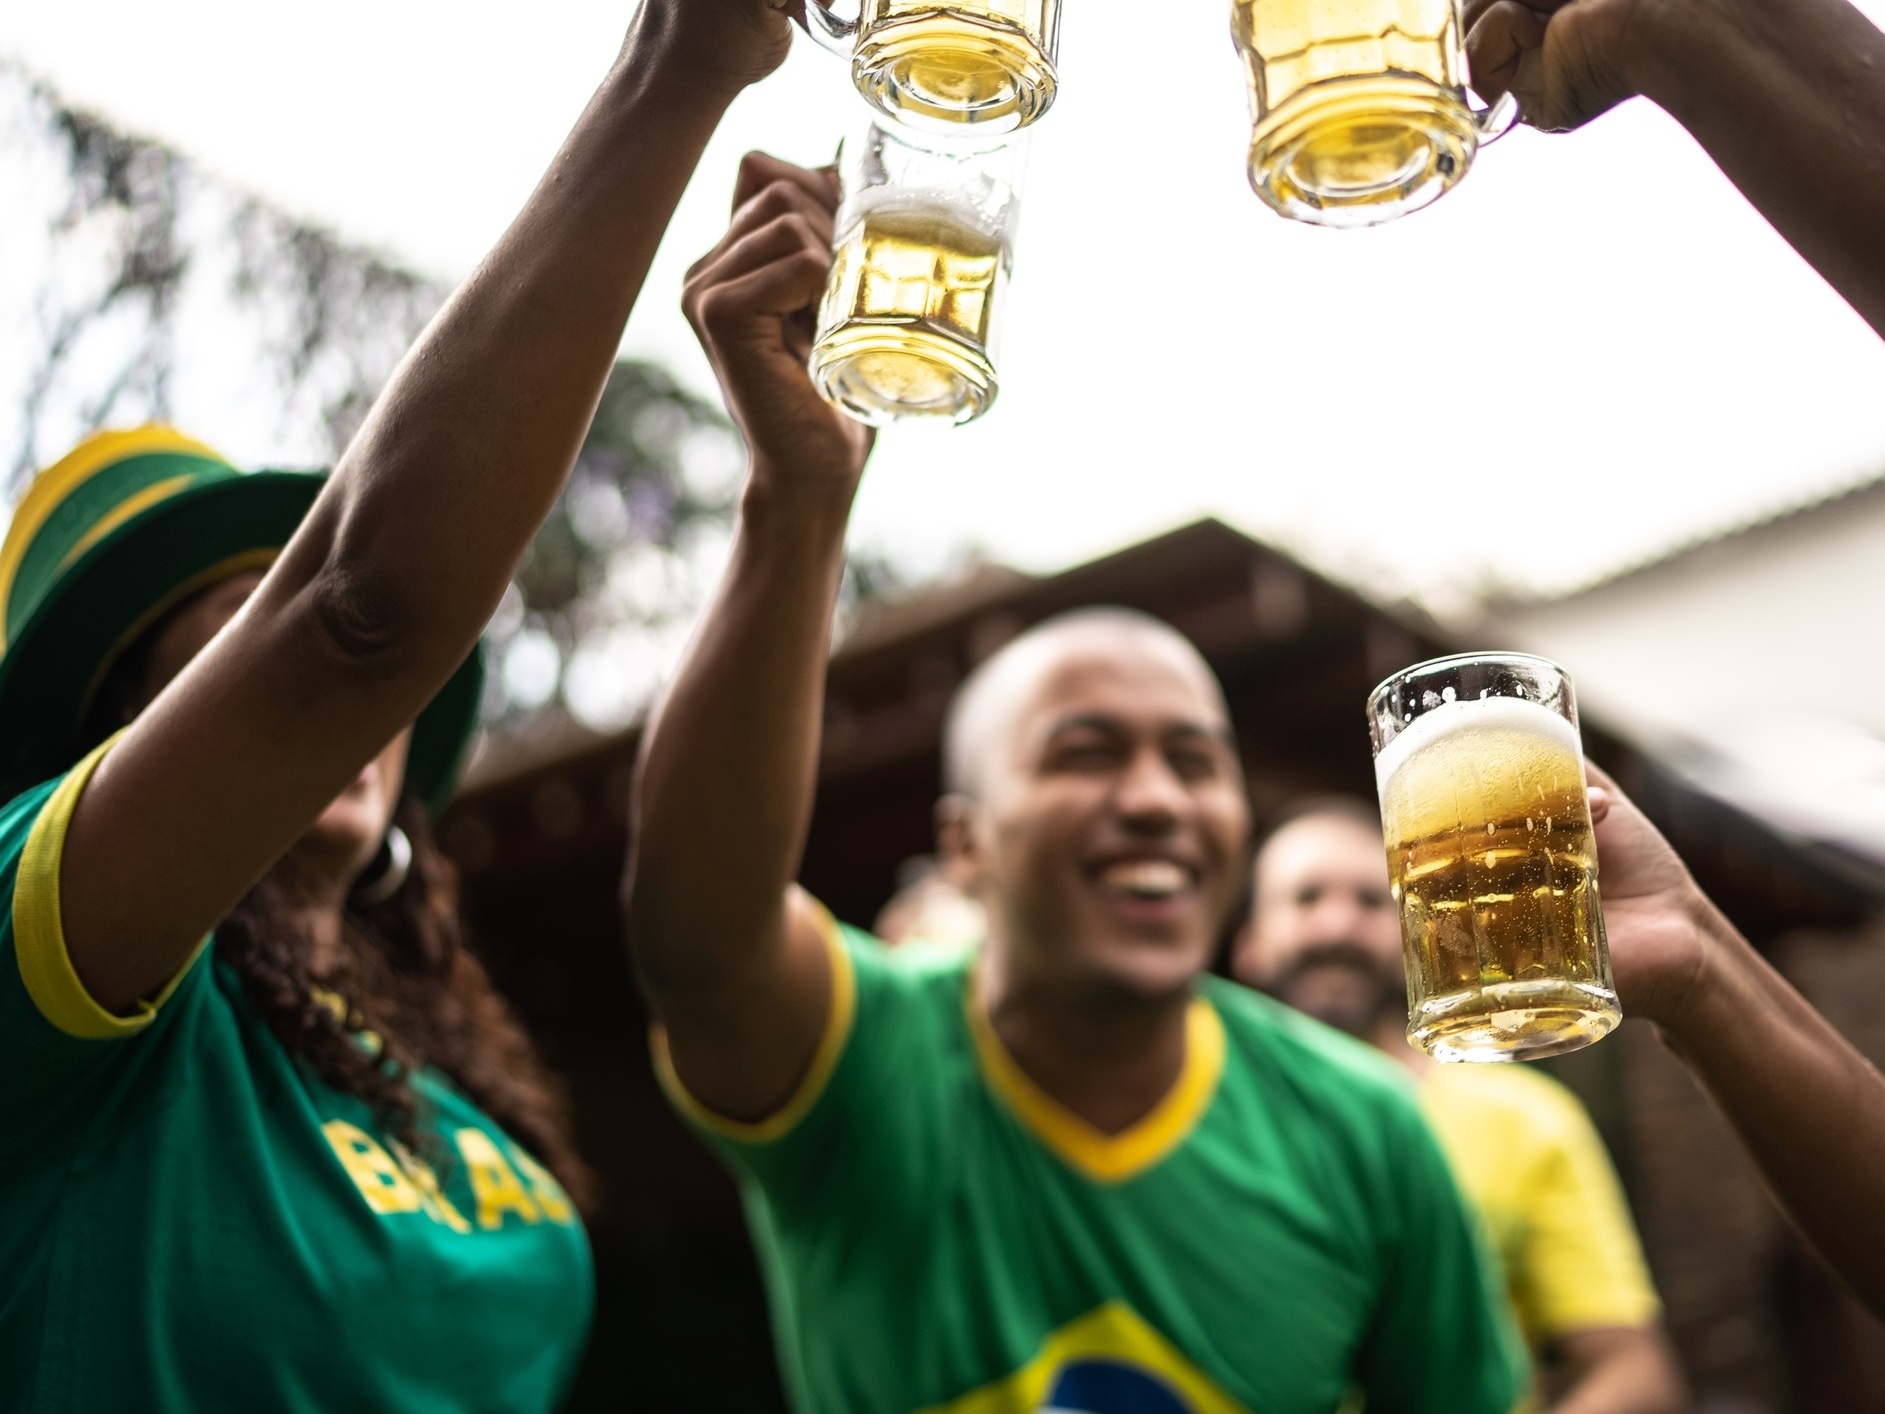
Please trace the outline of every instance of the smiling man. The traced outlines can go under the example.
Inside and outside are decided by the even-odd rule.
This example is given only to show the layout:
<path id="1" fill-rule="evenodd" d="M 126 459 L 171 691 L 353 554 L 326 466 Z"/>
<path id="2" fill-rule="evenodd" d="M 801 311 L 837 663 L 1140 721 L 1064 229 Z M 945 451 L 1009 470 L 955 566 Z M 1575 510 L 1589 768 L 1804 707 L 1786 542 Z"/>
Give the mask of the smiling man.
<path id="1" fill-rule="evenodd" d="M 829 268 L 833 193 L 827 176 L 749 157 L 728 238 L 692 271 L 685 300 L 752 452 L 740 523 L 725 581 L 649 734 L 637 790 L 628 908 L 634 958 L 660 1021 L 655 1055 L 670 1096 L 737 1172 L 769 1284 L 784 1378 L 804 1414 L 1015 1414 L 1046 1409 L 1104 1414 L 1327 1414 L 1359 1395 L 1370 1413 L 1507 1414 L 1523 1386 L 1523 1363 L 1444 1159 L 1391 1065 L 1362 1046 L 1204 971 L 1239 899 L 1250 828 L 1243 780 L 1219 686 L 1192 646 L 1166 626 L 1122 610 L 1088 611 L 1044 623 L 982 664 L 962 689 L 948 726 L 944 839 L 989 918 L 982 949 L 884 948 L 793 888 L 815 783 L 828 635 L 867 434 L 819 399 L 804 371 L 807 325 Z"/>

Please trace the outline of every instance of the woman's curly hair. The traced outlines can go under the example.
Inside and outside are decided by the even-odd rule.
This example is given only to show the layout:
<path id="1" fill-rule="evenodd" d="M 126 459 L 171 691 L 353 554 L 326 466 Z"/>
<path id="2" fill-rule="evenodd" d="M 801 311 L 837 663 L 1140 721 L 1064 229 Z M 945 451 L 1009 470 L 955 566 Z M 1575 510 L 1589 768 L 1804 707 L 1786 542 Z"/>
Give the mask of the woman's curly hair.
<path id="1" fill-rule="evenodd" d="M 418 1098 L 408 1078 L 425 1067 L 439 1072 L 547 1168 L 582 1210 L 591 1207 L 595 1183 L 572 1142 L 568 1099 L 465 941 L 459 915 L 457 870 L 434 844 L 423 809 L 408 798 L 395 817 L 412 844 L 412 863 L 404 884 L 385 902 L 367 908 L 350 903 L 344 914 L 340 955 L 329 976 L 310 975 L 311 948 L 288 890 L 274 873 L 257 884 L 216 931 L 215 954 L 239 975 L 250 1002 L 288 1052 L 303 1061 L 326 1085 L 364 1100 L 383 1130 L 418 1155 L 429 1156 L 435 1147 L 422 1137 Z M 370 1031 L 380 1039 L 377 1047 L 362 1046 L 360 1036 Z"/>

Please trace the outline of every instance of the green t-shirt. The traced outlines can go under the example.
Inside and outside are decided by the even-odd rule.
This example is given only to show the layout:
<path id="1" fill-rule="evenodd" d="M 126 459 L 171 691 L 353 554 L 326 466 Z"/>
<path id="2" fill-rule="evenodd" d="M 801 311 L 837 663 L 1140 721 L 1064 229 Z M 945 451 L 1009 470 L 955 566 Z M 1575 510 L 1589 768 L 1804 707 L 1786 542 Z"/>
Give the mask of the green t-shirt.
<path id="1" fill-rule="evenodd" d="M 1238 987 L 1205 977 L 1189 1014 L 1186 1065 L 1171 1093 L 1145 1119 L 1118 1136 L 1103 1136 L 1036 1087 L 1002 1047 L 971 996 L 968 954 L 886 949 L 863 934 L 833 930 L 834 1002 L 828 1031 L 799 1095 L 769 1122 L 742 1126 L 708 1114 L 681 1089 L 657 1032 L 655 1061 L 671 1096 L 736 1171 L 768 1283 L 784 1379 L 801 1414 L 1017 1414 L 1045 1410 L 1107 1414 L 1330 1414 L 1360 1392 L 1369 1414 L 1507 1414 L 1524 1391 L 1526 1365 L 1454 1183 L 1405 1080 L 1367 1048 Z"/>
<path id="2" fill-rule="evenodd" d="M 377 1131 L 366 1106 L 321 1084 L 287 1054 L 243 997 L 239 980 L 207 944 L 158 1000 L 125 1019 L 99 1009 L 73 974 L 60 931 L 57 876 L 65 826 L 96 756 L 56 786 L 40 787 L 0 809 L 0 1008 L 0 1409 L 50 1414 L 384 1411 L 388 1414 L 549 1411 L 565 1390 L 585 1340 L 594 1289 L 588 1242 L 564 1193 L 505 1133 L 436 1076 L 415 1078 L 438 1143 L 430 1165 Z"/>

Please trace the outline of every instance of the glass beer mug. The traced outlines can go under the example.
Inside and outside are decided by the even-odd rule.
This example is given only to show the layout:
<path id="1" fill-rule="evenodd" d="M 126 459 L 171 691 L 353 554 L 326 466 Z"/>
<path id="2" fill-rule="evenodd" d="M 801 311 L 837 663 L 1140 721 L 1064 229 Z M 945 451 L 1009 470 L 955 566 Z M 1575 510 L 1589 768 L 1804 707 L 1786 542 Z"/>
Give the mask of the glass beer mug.
<path id="1" fill-rule="evenodd" d="M 1506 133 L 1518 116 L 1517 102 L 1508 94 L 1488 111 L 1475 111 L 1467 100 L 1460 0 L 1234 0 L 1233 38 L 1246 65 L 1254 130 L 1247 164 L 1252 185 L 1265 202 L 1286 217 L 1326 226 L 1357 227 L 1384 222 L 1429 205 L 1464 175 L 1479 147 Z"/>
<path id="2" fill-rule="evenodd" d="M 875 427 L 906 419 L 964 423 L 986 412 L 998 392 L 995 364 L 1001 306 L 1011 269 L 1025 140 L 993 147 L 931 146 L 873 123 L 859 139 L 847 139 L 840 154 L 844 194 L 837 217 L 834 263 L 822 304 L 808 371 L 824 397 Z"/>
<path id="3" fill-rule="evenodd" d="M 1016 130 L 1038 119 L 1054 100 L 1060 0 L 852 0 L 855 16 L 843 19 L 826 0 L 806 0 L 808 30 L 827 47 L 851 59 L 854 83 L 867 100 L 890 118 L 923 130 L 960 131 L 970 124 L 989 134 Z"/>
<path id="4" fill-rule="evenodd" d="M 1597 864 L 1572 684 L 1562 669 L 1542 658 L 1513 654 L 1446 657 L 1406 669 L 1374 689 L 1368 708 L 1391 886 L 1400 916 L 1409 999 L 1409 1042 L 1440 1061 L 1540 1059 L 1578 1049 L 1607 1035 L 1620 1020 L 1598 890 Z"/>

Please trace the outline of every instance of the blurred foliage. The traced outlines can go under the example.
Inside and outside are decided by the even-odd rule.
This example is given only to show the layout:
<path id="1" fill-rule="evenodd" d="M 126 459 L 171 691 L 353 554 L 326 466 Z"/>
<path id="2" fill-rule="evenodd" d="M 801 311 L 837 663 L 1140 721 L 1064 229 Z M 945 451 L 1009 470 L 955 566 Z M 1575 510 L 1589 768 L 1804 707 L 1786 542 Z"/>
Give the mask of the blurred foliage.
<path id="1" fill-rule="evenodd" d="M 556 705 L 594 729 L 609 730 L 632 721 L 667 674 L 724 558 L 743 456 L 720 411 L 681 388 L 664 370 L 644 362 L 622 361 L 610 376 L 569 481 L 528 551 L 487 639 L 499 671 L 492 674 L 486 705 L 487 720 L 509 726 Z"/>
<path id="2" fill-rule="evenodd" d="M 570 482 L 539 532 L 487 637 L 498 665 L 486 705 L 487 720 L 504 725 L 525 722 L 554 702 L 593 730 L 615 730 L 635 720 L 670 674 L 726 562 L 745 455 L 724 415 L 651 365 L 623 361 L 612 372 Z M 853 551 L 842 582 L 837 624 L 840 634 L 865 605 L 904 590 L 906 583 L 893 561 L 879 553 Z"/>
<path id="3" fill-rule="evenodd" d="M 689 439 L 704 428 L 724 432 L 726 421 L 715 409 L 680 389 L 664 371 L 647 364 L 622 362 L 611 373 L 569 483 L 536 538 L 516 580 L 529 610 L 559 620 L 568 619 L 600 592 L 610 553 L 631 542 L 674 547 L 681 530 L 705 518 L 724 525 L 730 510 L 732 488 L 707 468 L 698 469 L 690 482 L 686 463 Z"/>
<path id="4" fill-rule="evenodd" d="M 397 360 L 450 288 L 209 178 L 166 144 L 123 132 L 107 120 L 65 102 L 50 86 L 13 66 L 0 64 L 0 82 L 22 91 L 33 158 L 50 158 L 61 179 L 37 299 L 38 345 L 19 396 L 19 430 L 6 489 L 15 496 L 35 468 L 61 455 L 71 436 L 103 426 L 173 420 L 180 316 L 189 295 L 212 305 L 218 334 L 237 326 L 258 345 L 280 394 L 283 426 L 306 434 L 289 438 L 329 462 L 344 448 Z M 55 407 L 68 415 L 53 429 L 48 416 Z"/>
<path id="5" fill-rule="evenodd" d="M 0 82 L 23 88 L 30 137 L 57 176 L 47 260 L 36 303 L 40 330 L 23 388 L 9 490 L 16 496 L 34 469 L 61 455 L 74 432 L 174 417 L 173 387 L 190 368 L 193 338 L 246 339 L 276 391 L 287 444 L 331 464 L 345 448 L 404 351 L 449 294 L 449 286 L 206 177 L 178 152 L 65 103 L 50 86 L 1 64 Z M 745 458 L 724 413 L 646 362 L 624 361 L 614 367 L 567 487 L 536 537 L 490 629 L 486 722 L 508 730 L 563 712 L 600 731 L 632 722 L 670 672 L 724 565 Z M 861 606 L 904 587 L 894 565 L 882 555 L 860 554 L 847 566 L 838 621 L 841 630 Z M 180 310 L 204 309 L 207 320 L 180 319 Z M 215 426 L 192 427 L 215 444 Z"/>
<path id="6" fill-rule="evenodd" d="M 279 311 L 269 350 L 280 384 L 288 396 L 315 389 L 316 413 L 332 455 L 337 456 L 358 430 L 379 389 L 408 346 L 450 293 L 450 286 L 406 270 L 380 254 L 343 243 L 333 232 L 293 219 L 251 196 L 239 200 L 228 221 L 237 256 L 230 291 L 238 301 Z"/>
<path id="7" fill-rule="evenodd" d="M 158 144 L 120 133 L 98 118 L 60 103 L 45 85 L 21 78 L 43 116 L 47 138 L 60 147 L 68 178 L 65 202 L 53 219 L 54 237 L 72 241 L 106 232 L 95 277 L 62 300 L 41 301 L 47 317 L 42 350 L 29 375 L 22 402 L 23 434 L 7 479 L 13 491 L 34 468 L 41 414 L 48 396 L 92 327 L 130 308 L 138 334 L 112 370 L 86 393 L 81 416 L 92 427 L 111 421 L 128 404 L 139 404 L 147 417 L 167 418 L 174 353 L 174 317 L 178 294 L 190 262 L 178 234 L 186 166 L 176 154 Z"/>

